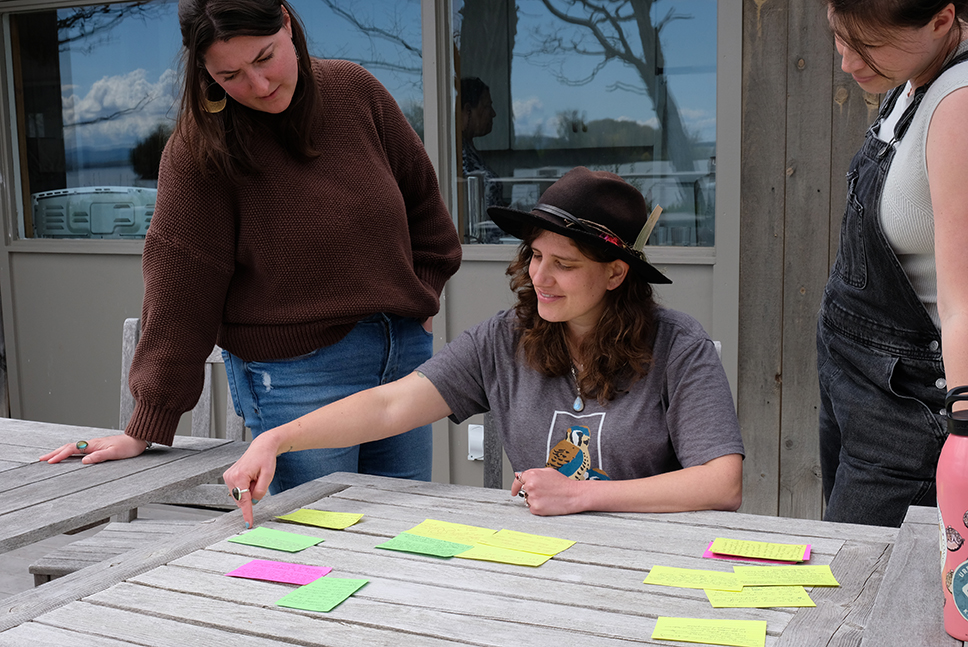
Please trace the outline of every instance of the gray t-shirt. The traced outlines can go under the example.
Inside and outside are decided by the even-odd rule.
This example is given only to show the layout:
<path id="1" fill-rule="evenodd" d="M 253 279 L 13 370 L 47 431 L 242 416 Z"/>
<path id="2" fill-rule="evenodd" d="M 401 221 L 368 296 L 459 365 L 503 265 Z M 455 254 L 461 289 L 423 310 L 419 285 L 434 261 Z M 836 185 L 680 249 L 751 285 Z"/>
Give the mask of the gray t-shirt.
<path id="1" fill-rule="evenodd" d="M 688 314 L 662 308 L 657 313 L 657 334 L 653 350 L 654 362 L 648 374 L 603 407 L 596 400 L 587 398 L 582 412 L 572 410 L 577 392 L 571 375 L 547 379 L 515 357 L 516 340 L 514 310 L 505 311 L 464 332 L 418 369 L 429 378 L 452 410 L 452 419 L 459 424 L 472 415 L 490 410 L 500 430 L 506 453 L 515 471 L 546 466 L 551 449 L 568 437 L 573 425 L 588 428 L 591 467 L 605 472 L 612 479 L 642 478 L 708 462 L 717 457 L 744 451 L 728 381 L 714 346 L 701 325 Z"/>

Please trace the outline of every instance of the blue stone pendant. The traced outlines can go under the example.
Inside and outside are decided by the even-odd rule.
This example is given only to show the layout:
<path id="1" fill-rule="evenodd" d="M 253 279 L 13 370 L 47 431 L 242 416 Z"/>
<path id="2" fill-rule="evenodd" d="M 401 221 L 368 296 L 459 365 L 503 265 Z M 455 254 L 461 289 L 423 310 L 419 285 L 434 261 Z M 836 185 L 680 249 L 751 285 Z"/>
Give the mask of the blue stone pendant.
<path id="1" fill-rule="evenodd" d="M 573 404 L 573 410 L 577 412 L 581 412 L 584 408 L 584 402 L 580 396 L 577 396 Z"/>

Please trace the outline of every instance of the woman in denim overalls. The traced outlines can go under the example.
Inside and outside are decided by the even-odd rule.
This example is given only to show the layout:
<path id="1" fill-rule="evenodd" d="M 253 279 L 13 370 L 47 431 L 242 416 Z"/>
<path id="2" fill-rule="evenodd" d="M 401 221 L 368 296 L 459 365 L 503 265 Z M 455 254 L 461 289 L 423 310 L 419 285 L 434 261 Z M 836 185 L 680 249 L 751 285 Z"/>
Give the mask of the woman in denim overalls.
<path id="1" fill-rule="evenodd" d="M 890 12 L 899 3 L 829 0 L 828 13 L 843 67 L 866 92 L 889 94 L 848 171 L 848 196 L 837 258 L 826 287 L 818 319 L 818 366 L 821 392 L 820 445 L 827 520 L 899 527 L 910 504 L 934 504 L 934 472 L 945 435 L 944 401 L 947 385 L 968 384 L 968 217 L 968 65 L 959 65 L 968 58 L 968 2 L 903 2 L 897 14 Z M 927 132 L 921 172 L 926 178 L 928 230 L 933 219 L 934 237 L 927 241 L 926 254 L 937 272 L 937 314 L 932 315 L 934 295 L 915 288 L 884 231 L 882 203 L 890 167 L 913 122 Z M 917 229 L 912 216 L 901 220 L 901 228 Z M 966 78 L 948 89 L 952 74 Z M 929 119 L 922 128 L 916 119 Z"/>

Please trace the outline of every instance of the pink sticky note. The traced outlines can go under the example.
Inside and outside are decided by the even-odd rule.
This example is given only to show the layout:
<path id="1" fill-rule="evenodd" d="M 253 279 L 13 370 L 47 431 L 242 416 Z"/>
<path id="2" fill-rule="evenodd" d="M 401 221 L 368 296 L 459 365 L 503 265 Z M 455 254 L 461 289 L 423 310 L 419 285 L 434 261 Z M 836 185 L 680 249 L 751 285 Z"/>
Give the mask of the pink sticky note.
<path id="1" fill-rule="evenodd" d="M 229 576 L 301 585 L 305 585 L 328 574 L 333 569 L 329 567 L 321 567 L 266 560 L 253 560 L 225 575 Z"/>
<path id="2" fill-rule="evenodd" d="M 710 551 L 713 542 L 711 541 L 707 547 L 702 557 L 704 558 L 719 559 L 759 563 L 783 565 L 788 565 L 792 562 L 779 560 L 772 560 L 756 558 L 717 554 Z M 807 544 L 801 561 L 808 561 L 811 553 L 811 545 Z"/>

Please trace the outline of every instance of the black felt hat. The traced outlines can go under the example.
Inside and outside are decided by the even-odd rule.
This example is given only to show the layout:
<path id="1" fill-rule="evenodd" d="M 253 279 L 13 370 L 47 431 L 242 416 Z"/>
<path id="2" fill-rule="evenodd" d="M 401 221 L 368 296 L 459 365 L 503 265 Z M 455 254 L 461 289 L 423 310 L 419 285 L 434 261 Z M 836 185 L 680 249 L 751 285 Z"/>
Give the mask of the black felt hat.
<path id="1" fill-rule="evenodd" d="M 641 192 L 614 173 L 602 171 L 592 171 L 584 167 L 576 167 L 566 173 L 543 193 L 535 207 L 529 212 L 496 206 L 488 208 L 489 217 L 505 232 L 518 238 L 523 238 L 528 228 L 535 227 L 553 232 L 598 248 L 614 258 L 622 260 L 651 284 L 668 284 L 672 281 L 646 261 L 643 248 L 662 209 L 657 207 L 651 216 Z"/>

